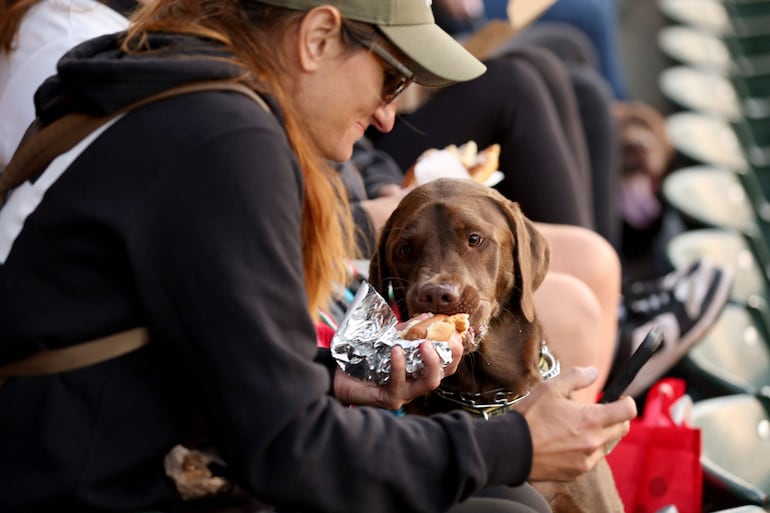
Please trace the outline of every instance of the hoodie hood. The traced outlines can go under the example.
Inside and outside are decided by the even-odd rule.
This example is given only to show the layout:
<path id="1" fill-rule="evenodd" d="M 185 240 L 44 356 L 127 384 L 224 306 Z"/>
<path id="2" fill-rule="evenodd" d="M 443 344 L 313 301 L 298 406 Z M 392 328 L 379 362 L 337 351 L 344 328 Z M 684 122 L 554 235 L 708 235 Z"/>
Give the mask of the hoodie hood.
<path id="1" fill-rule="evenodd" d="M 49 78 L 35 93 L 35 103 L 38 117 L 46 124 L 70 112 L 82 112 L 99 116 L 108 115 L 135 101 L 180 84 L 197 81 L 233 78 L 244 74 L 245 69 L 228 60 L 232 56 L 222 44 L 191 36 L 160 34 L 151 34 L 148 39 L 151 50 L 135 54 L 128 54 L 120 50 L 122 32 L 91 39 L 73 48 L 60 59 L 57 66 L 58 74 Z"/>

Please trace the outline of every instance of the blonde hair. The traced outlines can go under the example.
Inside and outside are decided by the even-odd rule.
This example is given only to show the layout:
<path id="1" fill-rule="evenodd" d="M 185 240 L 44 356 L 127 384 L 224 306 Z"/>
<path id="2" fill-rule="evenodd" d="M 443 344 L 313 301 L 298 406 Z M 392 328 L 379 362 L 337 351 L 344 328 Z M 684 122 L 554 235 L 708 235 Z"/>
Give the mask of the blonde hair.
<path id="1" fill-rule="evenodd" d="M 212 39 L 225 45 L 233 54 L 236 62 L 246 69 L 245 78 L 258 82 L 275 96 L 281 107 L 284 117 L 286 133 L 301 167 L 305 183 L 301 228 L 304 277 L 308 300 L 309 313 L 316 319 L 318 308 L 326 307 L 333 296 L 337 287 L 345 284 L 347 278 L 346 259 L 355 256 L 353 223 L 344 186 L 336 171 L 317 153 L 282 84 L 286 76 L 280 44 L 276 44 L 300 22 L 305 12 L 270 6 L 251 0 L 155 0 L 141 7 L 134 15 L 122 50 L 129 52 L 142 52 L 146 35 L 151 32 L 174 32 Z"/>

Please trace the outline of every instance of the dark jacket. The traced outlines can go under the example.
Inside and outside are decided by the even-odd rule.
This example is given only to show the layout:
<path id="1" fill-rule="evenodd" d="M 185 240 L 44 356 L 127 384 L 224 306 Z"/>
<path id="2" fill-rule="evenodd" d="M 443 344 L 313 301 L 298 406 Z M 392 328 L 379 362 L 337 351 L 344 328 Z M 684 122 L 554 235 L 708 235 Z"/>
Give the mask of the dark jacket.
<path id="1" fill-rule="evenodd" d="M 31 210 L 17 236 L 1 235 L 0 247 L 10 251 L 0 261 L 0 364 L 46 348 L 63 347 L 142 325 L 150 328 L 151 344 L 131 354 L 87 368 L 45 377 L 11 379 L 0 392 L 0 512 L 175 510 L 184 509 L 163 469 L 163 456 L 176 444 L 210 441 L 225 460 L 231 477 L 249 494 L 286 509 L 337 513 L 439 511 L 491 484 L 524 482 L 531 465 L 531 441 L 524 417 L 513 413 L 488 422 L 473 420 L 466 414 L 400 418 L 375 408 L 347 408 L 329 396 L 329 370 L 316 363 L 315 329 L 306 311 L 300 233 L 303 180 L 279 119 L 242 94 L 216 91 L 170 98 L 128 113 L 97 138 L 46 191 L 40 203 Z M 122 55 L 111 35 L 80 44 L 60 61 L 58 77 L 46 83 L 36 95 L 40 117 L 48 122 L 69 111 L 106 113 L 177 83 L 234 76 L 241 70 L 219 59 L 223 49 L 190 37 L 155 36 L 153 55 Z M 13 196 L 0 212 L 0 232 L 14 224 L 1 216 L 18 209 Z"/>

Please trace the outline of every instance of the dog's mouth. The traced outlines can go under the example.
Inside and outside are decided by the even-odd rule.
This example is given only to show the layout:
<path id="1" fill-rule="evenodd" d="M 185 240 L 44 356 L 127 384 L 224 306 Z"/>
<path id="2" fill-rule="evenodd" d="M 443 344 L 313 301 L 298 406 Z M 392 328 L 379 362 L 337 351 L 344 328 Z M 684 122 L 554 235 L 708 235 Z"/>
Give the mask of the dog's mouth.
<path id="1" fill-rule="evenodd" d="M 463 335 L 463 342 L 464 354 L 469 354 L 474 352 L 478 349 L 481 342 L 485 336 L 488 330 L 488 324 L 471 325 Z"/>
<path id="2" fill-rule="evenodd" d="M 448 307 L 439 307 L 427 310 L 434 314 L 441 314 L 449 316 L 460 314 L 467 314 L 469 319 L 469 326 L 462 336 L 463 348 L 463 356 L 477 351 L 488 332 L 491 314 L 490 308 L 479 301 L 478 292 L 474 290 L 470 293 L 466 290 L 461 295 L 463 299 Z M 408 316 L 416 315 L 415 312 L 425 312 L 426 308 L 413 299 L 417 297 L 418 288 L 409 290 L 407 297 L 413 300 L 407 300 L 406 311 Z"/>

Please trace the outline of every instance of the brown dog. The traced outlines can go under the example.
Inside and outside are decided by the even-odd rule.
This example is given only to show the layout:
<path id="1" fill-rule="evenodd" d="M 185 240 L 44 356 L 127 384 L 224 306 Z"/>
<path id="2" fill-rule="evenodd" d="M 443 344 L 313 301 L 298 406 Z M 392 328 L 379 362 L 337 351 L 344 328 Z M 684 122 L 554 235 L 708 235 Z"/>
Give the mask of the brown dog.
<path id="1" fill-rule="evenodd" d="M 455 374 L 445 379 L 437 391 L 411 403 L 406 410 L 411 413 L 430 413 L 459 407 L 484 417 L 505 413 L 539 381 L 551 373 L 558 372 L 558 364 L 544 346 L 544 335 L 536 317 L 532 295 L 544 278 L 548 268 L 550 250 L 547 242 L 514 202 L 509 201 L 493 189 L 469 180 L 439 179 L 418 187 L 405 196 L 386 224 L 370 264 L 369 281 L 385 297 L 391 296 L 403 320 L 423 312 L 450 314 L 469 313 L 470 325 L 465 343 L 465 354 Z M 554 512 L 616 513 L 623 511 L 607 462 L 603 459 L 599 466 L 572 483 L 535 483 L 551 503 Z"/>

